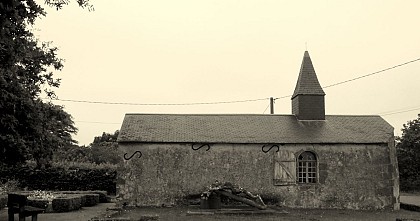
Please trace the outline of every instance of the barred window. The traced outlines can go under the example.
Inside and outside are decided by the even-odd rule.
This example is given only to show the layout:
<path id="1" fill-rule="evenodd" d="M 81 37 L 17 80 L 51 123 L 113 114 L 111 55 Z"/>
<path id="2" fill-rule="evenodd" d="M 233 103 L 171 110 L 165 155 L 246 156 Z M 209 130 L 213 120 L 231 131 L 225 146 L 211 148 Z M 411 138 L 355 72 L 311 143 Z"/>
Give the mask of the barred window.
<path id="1" fill-rule="evenodd" d="M 317 181 L 317 162 L 316 155 L 313 153 L 308 151 L 304 151 L 306 152 L 301 153 L 298 158 L 297 161 L 297 179 L 298 183 L 316 183 Z"/>

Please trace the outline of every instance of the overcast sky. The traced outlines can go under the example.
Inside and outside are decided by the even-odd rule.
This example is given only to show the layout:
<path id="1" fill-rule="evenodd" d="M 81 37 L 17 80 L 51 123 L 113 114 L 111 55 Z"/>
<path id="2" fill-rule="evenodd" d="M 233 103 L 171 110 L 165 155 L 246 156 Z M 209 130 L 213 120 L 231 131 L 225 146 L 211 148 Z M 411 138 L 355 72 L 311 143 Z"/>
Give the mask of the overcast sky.
<path id="1" fill-rule="evenodd" d="M 145 104 L 192 103 L 265 99 L 258 101 L 226 104 L 177 106 L 117 105 L 55 101 L 74 117 L 75 124 L 79 131 L 75 138 L 82 145 L 87 145 L 104 132 L 112 133 L 120 128 L 125 113 L 189 113 L 264 114 L 268 114 L 269 97 L 280 97 L 293 94 L 304 52 L 308 50 L 321 85 L 326 86 L 365 75 L 420 58 L 420 1 L 385 1 L 381 0 L 359 1 L 345 1 L 215 0 L 126 0 L 122 1 L 102 0 L 90 0 L 96 10 L 92 12 L 80 8 L 74 3 L 59 11 L 47 7 L 48 15 L 37 22 L 35 34 L 43 41 L 52 41 L 59 49 L 59 56 L 65 60 L 64 69 L 54 75 L 62 79 L 61 87 L 56 90 L 59 99 L 68 100 Z M 325 89 L 326 115 L 382 115 L 395 129 L 396 135 L 401 135 L 402 124 L 414 119 L 420 111 L 420 60 L 400 67 L 357 80 Z M 291 114 L 291 101 L 288 97 L 276 100 L 275 114 Z"/>

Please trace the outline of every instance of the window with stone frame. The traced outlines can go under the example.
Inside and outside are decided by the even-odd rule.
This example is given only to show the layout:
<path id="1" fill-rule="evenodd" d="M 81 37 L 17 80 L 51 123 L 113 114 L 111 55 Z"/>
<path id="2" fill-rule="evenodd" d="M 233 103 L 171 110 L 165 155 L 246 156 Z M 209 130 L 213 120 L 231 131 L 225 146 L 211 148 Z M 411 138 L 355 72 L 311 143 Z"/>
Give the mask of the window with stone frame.
<path id="1" fill-rule="evenodd" d="M 300 154 L 297 159 L 297 168 L 296 166 L 297 172 L 297 182 L 300 183 L 317 183 L 317 159 L 316 155 L 312 152 L 308 151 L 305 151 Z"/>

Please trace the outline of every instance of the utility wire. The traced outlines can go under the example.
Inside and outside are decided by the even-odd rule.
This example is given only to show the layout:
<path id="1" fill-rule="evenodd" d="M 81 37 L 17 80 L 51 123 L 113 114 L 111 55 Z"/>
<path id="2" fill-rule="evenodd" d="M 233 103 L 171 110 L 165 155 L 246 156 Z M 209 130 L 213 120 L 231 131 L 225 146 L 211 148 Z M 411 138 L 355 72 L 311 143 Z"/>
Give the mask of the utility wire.
<path id="1" fill-rule="evenodd" d="M 181 106 L 200 105 L 204 105 L 225 104 L 240 103 L 260 101 L 270 99 L 268 98 L 251 99 L 245 100 L 227 101 L 211 102 L 207 102 L 185 103 L 135 103 L 115 102 L 93 101 L 82 100 L 64 99 L 55 98 L 51 100 L 55 100 L 67 102 L 84 103 L 96 104 L 119 105 L 127 105 L 150 106 Z M 413 60 L 400 64 L 374 72 L 364 75 L 343 81 L 328 85 L 322 88 L 327 88 L 332 87 L 353 81 L 363 78 L 381 73 L 386 71 L 400 67 L 414 62 L 420 61 L 420 58 L 418 58 Z M 293 95 L 287 95 L 285 96 L 278 97 L 274 99 L 281 99 L 290 97 Z M 46 98 L 50 100 L 52 99 Z"/>
<path id="2" fill-rule="evenodd" d="M 119 105 L 128 105 L 149 106 L 179 106 L 200 105 L 205 105 L 222 104 L 239 103 L 252 102 L 266 100 L 270 98 L 249 99 L 247 100 L 227 101 L 211 102 L 206 102 L 186 103 L 135 103 L 115 102 L 94 101 L 81 100 L 63 99 L 56 98 L 51 100 L 55 100 L 67 102 L 83 103 L 98 104 Z"/>
<path id="3" fill-rule="evenodd" d="M 264 115 L 266 111 L 270 105 L 271 104 L 267 105 L 267 106 L 264 111 L 263 113 Z"/>
<path id="4" fill-rule="evenodd" d="M 413 109 L 420 108 L 420 106 L 416 105 L 418 106 L 413 106 L 409 107 L 401 108 L 388 111 L 380 112 L 376 114 L 378 115 L 382 115 L 396 112 L 409 110 Z"/>
<path id="5" fill-rule="evenodd" d="M 400 111 L 391 112 L 384 114 L 379 114 L 382 116 L 394 115 L 395 114 L 404 113 L 417 110 L 420 110 L 420 108 L 411 108 L 413 109 L 409 109 Z"/>
<path id="6" fill-rule="evenodd" d="M 391 112 L 393 111 L 381 112 L 387 114 L 380 114 L 380 113 L 377 115 L 384 116 L 385 116 L 397 114 L 404 113 L 416 110 L 420 110 L 420 106 L 419 108 L 408 109 L 406 110 Z M 120 123 L 105 122 L 89 121 L 74 121 L 76 122 L 87 123 L 104 124 L 122 124 Z M 263 113 L 264 115 L 267 109 L 268 109 L 269 105 L 265 108 L 265 109 Z"/>
<path id="7" fill-rule="evenodd" d="M 420 58 L 418 58 L 404 63 L 393 66 L 388 68 L 368 74 L 364 75 L 351 79 L 343 81 L 336 83 L 323 87 L 323 88 L 327 88 L 335 86 L 346 83 L 363 78 L 370 76 L 387 71 L 399 67 L 415 62 L 420 61 Z"/>
<path id="8" fill-rule="evenodd" d="M 418 58 L 413 60 L 400 64 L 387 68 L 368 74 L 357 77 L 343 81 L 339 82 L 329 85 L 323 87 L 321 87 L 325 89 L 326 88 L 332 87 L 346 83 L 353 81 L 370 76 L 384 72 L 399 67 L 415 62 L 420 61 L 420 58 Z M 274 99 L 281 99 L 290 97 L 293 95 L 286 95 L 288 96 L 284 96 L 276 98 Z"/>
<path id="9" fill-rule="evenodd" d="M 77 123 L 88 123 L 103 124 L 122 124 L 120 123 L 115 123 L 109 122 L 105 122 L 91 121 L 74 121 Z"/>

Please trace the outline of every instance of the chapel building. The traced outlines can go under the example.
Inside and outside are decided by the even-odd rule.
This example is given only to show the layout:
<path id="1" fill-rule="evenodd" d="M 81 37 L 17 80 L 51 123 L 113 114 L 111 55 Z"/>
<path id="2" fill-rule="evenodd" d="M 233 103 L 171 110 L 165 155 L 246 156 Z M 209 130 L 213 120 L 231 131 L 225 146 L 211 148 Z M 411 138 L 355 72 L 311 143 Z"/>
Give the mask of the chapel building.
<path id="1" fill-rule="evenodd" d="M 141 158 L 136 156 L 124 162 L 118 173 L 117 191 L 119 203 L 137 206 L 156 206 L 176 204 L 189 196 L 198 195 L 208 186 L 216 180 L 234 183 L 281 206 L 300 208 L 308 208 L 371 209 L 399 209 L 399 191 L 398 172 L 393 127 L 378 115 L 325 115 L 325 94 L 319 82 L 309 54 L 305 51 L 297 82 L 292 98 L 292 114 L 274 114 L 270 115 L 254 114 L 126 114 L 118 137 L 119 147 L 122 155 L 130 156 L 137 151 L 141 151 Z"/>

